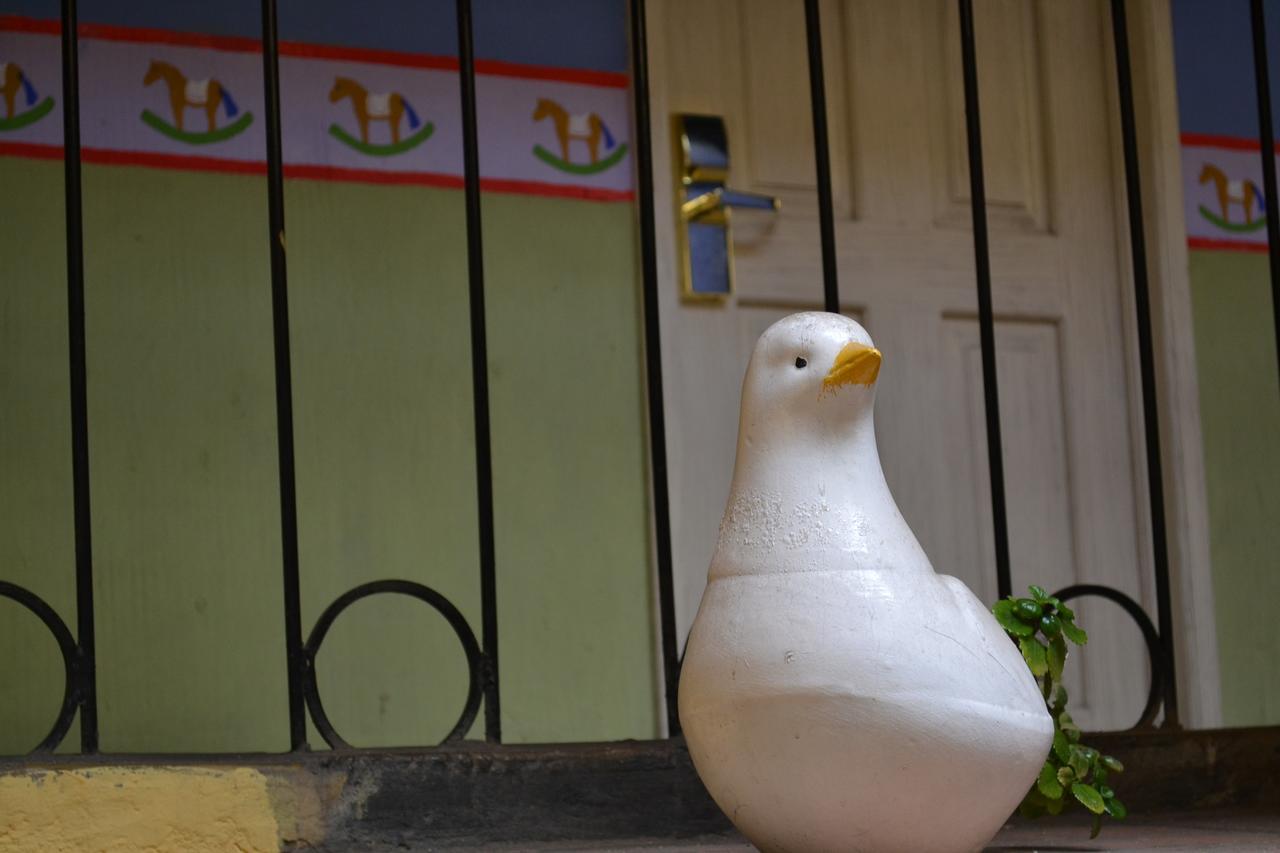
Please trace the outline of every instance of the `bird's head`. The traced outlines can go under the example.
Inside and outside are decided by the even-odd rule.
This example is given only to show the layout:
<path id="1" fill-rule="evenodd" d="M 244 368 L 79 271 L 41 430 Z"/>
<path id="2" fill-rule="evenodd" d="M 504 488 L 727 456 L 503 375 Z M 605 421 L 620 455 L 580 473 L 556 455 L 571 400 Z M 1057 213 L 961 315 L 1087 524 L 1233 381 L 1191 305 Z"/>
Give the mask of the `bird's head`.
<path id="1" fill-rule="evenodd" d="M 769 327 L 756 343 L 743 386 L 742 425 L 749 436 L 777 438 L 788 434 L 802 439 L 822 434 L 844 434 L 860 421 L 870 422 L 881 356 L 865 329 L 854 320 L 835 313 L 805 312 L 788 316 Z"/>

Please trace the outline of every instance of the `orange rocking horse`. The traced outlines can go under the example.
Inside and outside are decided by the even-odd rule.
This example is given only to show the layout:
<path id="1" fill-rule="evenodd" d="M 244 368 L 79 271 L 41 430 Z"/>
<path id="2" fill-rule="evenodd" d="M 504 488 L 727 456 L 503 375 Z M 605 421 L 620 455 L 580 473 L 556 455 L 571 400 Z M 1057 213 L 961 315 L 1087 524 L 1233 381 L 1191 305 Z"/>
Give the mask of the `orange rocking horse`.
<path id="1" fill-rule="evenodd" d="M 1243 208 L 1246 225 L 1252 224 L 1255 201 L 1259 212 L 1265 213 L 1265 196 L 1253 181 L 1238 179 L 1232 180 L 1219 168 L 1211 164 L 1205 163 L 1199 177 L 1199 182 L 1202 186 L 1210 181 L 1214 182 L 1223 221 L 1229 221 L 1228 208 L 1231 203 L 1240 203 Z"/>
<path id="2" fill-rule="evenodd" d="M 14 117 L 15 99 L 21 90 L 27 107 L 33 106 L 37 99 L 36 91 L 19 66 L 13 63 L 0 62 L 0 95 L 4 100 L 6 111 L 5 119 L 10 119 Z"/>
<path id="3" fill-rule="evenodd" d="M 388 122 L 393 144 L 400 142 L 400 125 L 402 116 L 408 114 L 410 130 L 420 127 L 420 119 L 407 100 L 397 92 L 371 93 L 363 86 L 350 78 L 338 77 L 329 94 L 330 103 L 336 103 L 345 97 L 351 99 L 362 142 L 369 143 L 369 124 L 371 120 L 383 120 Z"/>
<path id="4" fill-rule="evenodd" d="M 184 112 L 187 107 L 201 108 L 206 114 L 209 132 L 216 130 L 216 112 L 219 104 L 223 105 L 228 118 L 234 118 L 239 111 L 229 92 L 215 79 L 196 80 L 188 79 L 180 70 L 170 63 L 152 60 L 143 82 L 146 87 L 160 79 L 168 86 L 170 104 L 174 117 L 174 126 L 179 130 L 184 130 Z"/>
<path id="5" fill-rule="evenodd" d="M 560 104 L 548 98 L 540 98 L 532 117 L 535 122 L 548 118 L 552 118 L 561 151 L 561 159 L 569 164 L 569 147 L 572 140 L 584 140 L 588 148 L 591 164 L 595 165 L 599 159 L 599 142 L 603 135 L 607 150 L 615 147 L 615 139 L 597 113 L 571 114 Z"/>

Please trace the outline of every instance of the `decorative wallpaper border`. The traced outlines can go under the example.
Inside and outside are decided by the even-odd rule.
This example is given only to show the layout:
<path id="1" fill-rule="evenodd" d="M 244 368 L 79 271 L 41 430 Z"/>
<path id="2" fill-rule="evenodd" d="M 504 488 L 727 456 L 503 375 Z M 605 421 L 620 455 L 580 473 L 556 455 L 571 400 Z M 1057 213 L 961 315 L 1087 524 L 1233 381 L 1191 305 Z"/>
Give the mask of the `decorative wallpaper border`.
<path id="1" fill-rule="evenodd" d="M 132 27 L 80 26 L 80 82 L 82 157 L 85 162 L 244 174 L 265 174 L 260 43 L 256 40 Z M 280 63 L 284 173 L 289 178 L 460 188 L 464 182 L 456 58 L 282 41 Z M 627 74 L 481 60 L 477 62 L 477 103 L 483 190 L 604 201 L 633 200 L 629 82 Z M 0 156 L 52 159 L 62 158 L 58 21 L 0 15 Z"/>
<path id="2" fill-rule="evenodd" d="M 1184 198 L 1184 214 L 1190 248 L 1264 253 L 1268 251 L 1266 224 L 1267 214 L 1262 183 L 1261 145 L 1258 139 L 1205 134 L 1183 133 L 1181 137 Z"/>

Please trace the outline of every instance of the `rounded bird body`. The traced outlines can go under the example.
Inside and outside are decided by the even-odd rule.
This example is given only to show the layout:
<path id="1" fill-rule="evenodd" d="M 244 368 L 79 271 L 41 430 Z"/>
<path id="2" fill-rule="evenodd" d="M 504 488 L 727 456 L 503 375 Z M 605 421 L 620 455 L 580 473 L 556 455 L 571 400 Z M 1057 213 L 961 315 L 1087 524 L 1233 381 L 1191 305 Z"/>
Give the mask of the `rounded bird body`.
<path id="1" fill-rule="evenodd" d="M 680 717 L 696 767 L 714 798 L 748 838 L 767 851 L 964 851 L 980 849 L 1016 806 L 1044 762 L 1053 728 L 1039 692 L 1019 654 L 984 607 L 960 581 L 937 575 L 890 495 L 876 451 L 872 408 L 881 355 L 860 325 L 839 315 L 808 313 L 790 316 L 768 329 L 757 345 L 744 383 L 737 463 L 706 590 L 689 639 L 679 691 Z"/>

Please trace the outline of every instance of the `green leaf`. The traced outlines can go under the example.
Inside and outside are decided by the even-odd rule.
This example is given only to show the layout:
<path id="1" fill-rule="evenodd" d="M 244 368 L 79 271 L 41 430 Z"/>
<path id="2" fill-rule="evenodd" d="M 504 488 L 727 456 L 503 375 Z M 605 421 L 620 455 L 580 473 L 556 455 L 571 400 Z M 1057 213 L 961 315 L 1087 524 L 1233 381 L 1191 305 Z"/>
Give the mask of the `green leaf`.
<path id="1" fill-rule="evenodd" d="M 1045 647 L 1039 640 L 1032 637 L 1020 639 L 1019 644 L 1022 654 L 1032 673 L 1036 676 L 1042 676 L 1049 670 L 1046 657 L 1047 651 Z"/>
<path id="2" fill-rule="evenodd" d="M 1115 795 L 1113 790 L 1109 787 L 1104 785 L 1096 785 L 1097 790 L 1104 799 L 1113 799 Z"/>
<path id="3" fill-rule="evenodd" d="M 1128 815 L 1126 807 L 1117 799 L 1111 797 L 1106 799 L 1105 804 L 1106 810 L 1109 815 L 1116 819 L 1123 819 Z"/>
<path id="4" fill-rule="evenodd" d="M 1062 621 L 1074 621 L 1075 616 L 1074 611 L 1054 596 L 1050 600 Z"/>
<path id="5" fill-rule="evenodd" d="M 1018 598 L 1014 605 L 1015 614 L 1022 620 L 1034 623 L 1038 621 L 1042 614 L 1042 607 L 1035 600 L 1024 598 Z"/>
<path id="6" fill-rule="evenodd" d="M 1065 731 L 1070 732 L 1079 733 L 1080 729 L 1074 722 L 1070 714 L 1064 711 L 1059 718 L 1059 727 Z"/>
<path id="7" fill-rule="evenodd" d="M 1068 698 L 1068 692 L 1062 684 L 1058 684 L 1056 688 L 1052 705 L 1053 712 L 1061 713 L 1067 704 Z"/>
<path id="8" fill-rule="evenodd" d="M 1051 637 L 1047 651 L 1046 659 L 1049 675 L 1053 682 L 1057 682 L 1061 680 L 1067 652 L 1066 642 L 1060 633 Z"/>
<path id="9" fill-rule="evenodd" d="M 1077 645 L 1083 645 L 1087 643 L 1087 635 L 1085 631 L 1077 626 L 1069 619 L 1060 619 L 1062 632 L 1069 640 Z"/>
<path id="10" fill-rule="evenodd" d="M 1002 600 L 993 605 L 992 612 L 1000 626 L 1007 632 L 1018 637 L 1031 637 L 1035 632 L 1035 628 L 1018 619 L 1014 612 L 1014 605 L 1012 601 Z"/>
<path id="11" fill-rule="evenodd" d="M 1112 756 L 1104 755 L 1101 760 L 1106 767 L 1115 772 L 1123 772 L 1124 768 L 1123 764 L 1118 760 Z"/>
<path id="12" fill-rule="evenodd" d="M 1045 807 L 1048 814 L 1055 816 L 1061 814 L 1067 803 L 1067 799 L 1059 799 L 1055 800 L 1049 800 Z"/>
<path id="13" fill-rule="evenodd" d="M 1036 783 L 1038 790 L 1046 797 L 1054 800 L 1061 798 L 1064 792 L 1063 785 L 1058 781 L 1056 769 L 1051 763 L 1046 762 L 1042 768 Z"/>
<path id="14" fill-rule="evenodd" d="M 1056 775 L 1060 784 L 1064 785 L 1068 785 L 1075 780 L 1075 774 L 1070 766 L 1066 766 L 1058 768 Z"/>
<path id="15" fill-rule="evenodd" d="M 1039 603 L 1043 604 L 1048 601 L 1048 597 L 1045 591 L 1042 587 L 1035 585 L 1029 586 L 1029 591 L 1034 599 Z"/>
<path id="16" fill-rule="evenodd" d="M 1090 837 L 1091 840 L 1095 838 L 1100 834 L 1102 823 L 1101 815 L 1095 815 L 1092 823 Z"/>
<path id="17" fill-rule="evenodd" d="M 1053 740 L 1052 748 L 1055 755 L 1064 763 L 1069 762 L 1071 755 L 1071 746 L 1064 733 L 1060 730 L 1055 730 Z"/>
<path id="18" fill-rule="evenodd" d="M 1082 780 L 1087 777 L 1089 769 L 1089 762 L 1085 754 L 1082 749 L 1078 747 L 1074 747 L 1068 763 L 1075 773 L 1078 779 Z"/>
<path id="19" fill-rule="evenodd" d="M 1102 814 L 1105 810 L 1103 799 L 1097 790 L 1090 785 L 1080 782 L 1072 783 L 1071 790 L 1073 795 L 1083 806 L 1096 815 Z"/>
<path id="20" fill-rule="evenodd" d="M 1059 635 L 1061 631 L 1061 624 L 1057 616 L 1047 613 L 1041 617 L 1039 625 L 1044 634 L 1049 637 L 1053 637 Z"/>

